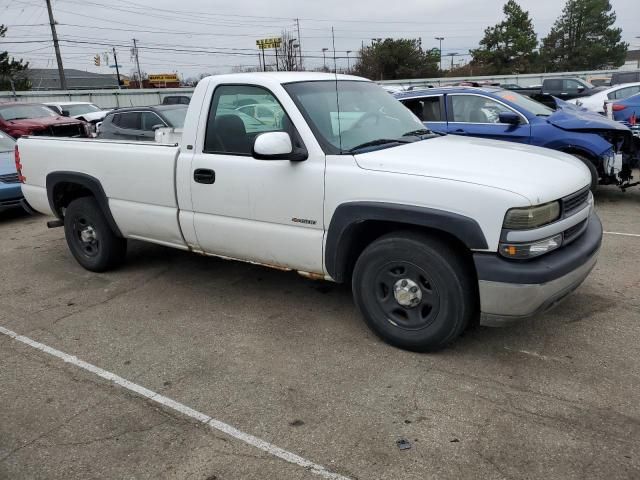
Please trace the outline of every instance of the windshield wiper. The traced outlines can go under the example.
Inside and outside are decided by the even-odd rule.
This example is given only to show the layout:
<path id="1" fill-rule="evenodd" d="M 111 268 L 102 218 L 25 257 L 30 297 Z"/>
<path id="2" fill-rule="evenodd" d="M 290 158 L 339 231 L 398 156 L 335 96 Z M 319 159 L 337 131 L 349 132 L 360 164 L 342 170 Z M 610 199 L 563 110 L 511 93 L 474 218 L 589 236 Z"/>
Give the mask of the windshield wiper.
<path id="1" fill-rule="evenodd" d="M 346 151 L 350 153 L 363 148 L 382 145 L 393 143 L 403 144 L 410 143 L 409 141 L 400 139 L 377 139 L 358 145 Z"/>
<path id="2" fill-rule="evenodd" d="M 432 131 L 428 129 L 420 129 L 416 130 L 410 131 L 402 135 L 402 137 L 413 136 L 418 136 L 432 133 Z"/>

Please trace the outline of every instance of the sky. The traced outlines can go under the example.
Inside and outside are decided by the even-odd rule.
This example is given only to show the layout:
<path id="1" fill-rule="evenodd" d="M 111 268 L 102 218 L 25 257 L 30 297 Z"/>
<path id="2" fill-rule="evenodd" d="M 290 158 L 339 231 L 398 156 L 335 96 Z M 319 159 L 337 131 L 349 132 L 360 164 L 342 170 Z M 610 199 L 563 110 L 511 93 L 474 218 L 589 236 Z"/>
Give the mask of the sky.
<path id="1" fill-rule="evenodd" d="M 259 65 L 256 39 L 275 37 L 285 30 L 300 41 L 305 68 L 321 67 L 324 63 L 322 48 L 328 48 L 327 65 L 333 66 L 332 26 L 335 33 L 335 48 L 338 68 L 347 67 L 347 50 L 351 66 L 361 45 L 370 43 L 373 38 L 421 38 L 424 49 L 438 47 L 437 37 L 445 37 L 442 45 L 443 55 L 467 53 L 469 49 L 476 48 L 485 28 L 502 20 L 503 0 L 405 0 L 401 5 L 385 0 L 272 0 L 266 1 L 250 0 L 218 1 L 196 0 L 52 0 L 64 67 L 103 73 L 114 73 L 112 56 L 99 67 L 94 66 L 94 55 L 116 50 L 121 73 L 130 74 L 134 67 L 131 56 L 132 38 L 137 39 L 141 70 L 149 74 L 177 72 L 183 77 L 229 72 L 235 67 Z M 33 68 L 56 68 L 45 0 L 0 0 L 0 22 L 8 27 L 7 37 L 0 42 L 11 55 L 29 61 Z M 616 25 L 623 29 L 623 39 L 636 48 L 640 48 L 640 15 L 637 0 L 610 0 L 617 15 Z M 565 2 L 561 0 L 519 0 L 519 4 L 530 12 L 539 40 L 545 36 L 560 13 Z M 455 63 L 467 61 L 469 56 L 455 56 Z M 298 36 L 296 18 L 301 29 Z"/>

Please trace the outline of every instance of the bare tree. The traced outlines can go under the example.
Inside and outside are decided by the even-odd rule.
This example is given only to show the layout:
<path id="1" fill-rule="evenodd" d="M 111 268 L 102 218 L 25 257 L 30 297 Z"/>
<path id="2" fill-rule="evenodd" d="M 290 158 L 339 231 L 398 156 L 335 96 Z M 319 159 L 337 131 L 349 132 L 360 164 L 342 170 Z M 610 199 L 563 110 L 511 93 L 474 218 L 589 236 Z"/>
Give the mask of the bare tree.
<path id="1" fill-rule="evenodd" d="M 299 40 L 293 36 L 289 31 L 282 31 L 281 37 L 282 41 L 279 48 L 277 50 L 277 61 L 279 70 L 290 71 L 294 71 L 301 70 L 300 65 L 300 61 Z"/>

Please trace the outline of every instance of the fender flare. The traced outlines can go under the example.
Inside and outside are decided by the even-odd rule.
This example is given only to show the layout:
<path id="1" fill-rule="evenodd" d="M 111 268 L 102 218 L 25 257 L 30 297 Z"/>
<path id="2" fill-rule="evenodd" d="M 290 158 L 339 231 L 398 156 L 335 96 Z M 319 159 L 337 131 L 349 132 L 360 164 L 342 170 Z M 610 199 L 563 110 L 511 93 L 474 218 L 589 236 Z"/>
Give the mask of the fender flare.
<path id="1" fill-rule="evenodd" d="M 46 186 L 48 201 L 51 209 L 58 218 L 62 219 L 63 215 L 60 209 L 56 207 L 54 195 L 56 186 L 62 183 L 71 183 L 81 186 L 91 192 L 98 204 L 110 227 L 117 236 L 122 237 L 120 230 L 115 221 L 109 207 L 108 198 L 99 180 L 92 176 L 83 173 L 64 171 L 50 172 L 46 178 Z"/>
<path id="2" fill-rule="evenodd" d="M 427 227 L 447 233 L 455 237 L 470 250 L 484 250 L 488 248 L 488 244 L 480 226 L 474 219 L 458 214 L 431 208 L 379 202 L 350 202 L 339 205 L 335 210 L 328 229 L 325 247 L 325 265 L 327 272 L 336 282 L 340 282 L 344 279 L 348 254 L 356 238 L 358 227 L 368 221 L 378 221 L 400 223 L 409 226 Z"/>

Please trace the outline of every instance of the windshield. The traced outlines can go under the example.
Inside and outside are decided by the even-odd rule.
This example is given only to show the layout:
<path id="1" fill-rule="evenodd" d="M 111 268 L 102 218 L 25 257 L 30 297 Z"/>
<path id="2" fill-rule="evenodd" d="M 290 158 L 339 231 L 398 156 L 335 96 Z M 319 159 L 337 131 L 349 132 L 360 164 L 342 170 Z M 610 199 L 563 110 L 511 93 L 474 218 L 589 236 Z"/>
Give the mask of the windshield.
<path id="1" fill-rule="evenodd" d="M 41 105 L 12 105 L 0 109 L 0 118 L 6 121 L 48 117 L 55 117 L 59 115 L 48 107 Z"/>
<path id="2" fill-rule="evenodd" d="M 284 87 L 300 109 L 327 153 L 342 154 L 374 142 L 381 148 L 411 141 L 407 134 L 414 134 L 430 133 L 419 120 L 410 111 L 383 89 L 371 82 L 342 80 L 337 82 L 333 81 L 315 81 L 286 84 Z"/>
<path id="3" fill-rule="evenodd" d="M 161 111 L 163 117 L 167 120 L 171 127 L 178 128 L 183 128 L 185 119 L 188 108 L 186 107 L 180 108 L 167 109 Z"/>
<path id="4" fill-rule="evenodd" d="M 497 96 L 523 109 L 536 116 L 549 116 L 553 114 L 554 110 L 528 97 L 512 91 L 504 90 L 495 93 Z"/>
<path id="5" fill-rule="evenodd" d="M 9 152 L 14 150 L 15 143 L 16 143 L 14 139 L 1 132 L 0 133 L 0 152 Z"/>
<path id="6" fill-rule="evenodd" d="M 73 116 L 82 115 L 88 113 L 97 112 L 102 110 L 100 108 L 92 104 L 75 104 L 73 105 L 62 105 L 61 108 L 64 111 L 68 111 L 69 116 Z"/>

